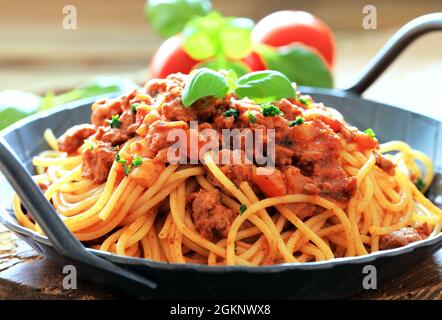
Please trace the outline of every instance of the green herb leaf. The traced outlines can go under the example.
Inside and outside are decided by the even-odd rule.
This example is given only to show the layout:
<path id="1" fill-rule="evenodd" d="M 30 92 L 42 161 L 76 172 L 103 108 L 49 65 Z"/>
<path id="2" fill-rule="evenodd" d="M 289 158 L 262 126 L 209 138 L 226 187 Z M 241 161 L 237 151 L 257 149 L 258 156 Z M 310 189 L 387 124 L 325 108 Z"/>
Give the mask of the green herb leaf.
<path id="1" fill-rule="evenodd" d="M 142 164 L 142 160 L 143 161 L 141 156 L 139 156 L 135 157 L 132 161 L 132 166 L 137 167 L 138 167 Z"/>
<path id="2" fill-rule="evenodd" d="M 72 90 L 56 96 L 51 92 L 48 92 L 44 98 L 39 110 L 44 110 L 73 101 L 86 98 L 103 95 L 111 93 L 129 91 L 138 87 L 136 84 L 129 80 L 124 78 L 111 76 L 103 76 L 95 78 L 81 86 Z"/>
<path id="3" fill-rule="evenodd" d="M 86 139 L 85 141 L 84 139 L 84 144 L 86 144 L 90 149 L 91 150 L 92 150 L 98 146 L 92 141 Z"/>
<path id="4" fill-rule="evenodd" d="M 238 79 L 238 75 L 237 74 L 233 69 L 229 69 L 226 74 L 225 77 L 228 84 L 230 90 L 234 91 L 236 87 L 236 83 Z"/>
<path id="5" fill-rule="evenodd" d="M 212 12 L 204 17 L 200 17 L 193 19 L 187 23 L 183 31 L 183 38 L 184 42 L 183 47 L 187 54 L 196 60 L 205 60 L 215 56 L 222 51 L 219 39 L 219 33 L 225 22 L 223 17 L 218 12 Z"/>
<path id="6" fill-rule="evenodd" d="M 121 158 L 119 154 L 117 154 L 115 160 L 116 162 L 125 164 L 126 162 L 127 164 L 127 160 L 126 160 L 122 158 Z"/>
<path id="7" fill-rule="evenodd" d="M 288 77 L 293 82 L 297 83 L 297 85 L 318 87 L 331 88 L 333 87 L 333 78 L 330 71 L 321 58 L 316 53 L 304 46 L 300 45 L 292 45 L 276 49 L 262 45 L 261 45 L 255 48 L 255 49 L 265 61 L 269 69 L 280 71 Z"/>
<path id="8" fill-rule="evenodd" d="M 282 111 L 277 107 L 275 105 L 268 103 L 264 103 L 266 104 L 262 104 L 262 114 L 266 117 L 273 117 L 278 115 L 282 116 L 284 115 Z"/>
<path id="9" fill-rule="evenodd" d="M 250 123 L 255 124 L 256 124 L 257 120 L 256 116 L 253 113 L 249 111 L 247 112 L 247 116 L 248 118 Z"/>
<path id="10" fill-rule="evenodd" d="M 241 76 L 251 72 L 251 69 L 244 63 L 240 61 L 226 60 L 221 57 L 217 57 L 216 59 L 210 59 L 199 64 L 198 63 L 198 68 L 207 68 L 211 69 L 215 71 L 224 70 L 229 70 L 226 76 L 226 80 L 227 80 L 230 88 L 232 91 L 236 87 L 236 83 L 238 76 Z M 236 75 L 231 74 L 229 75 L 230 71 Z"/>
<path id="11" fill-rule="evenodd" d="M 254 26 L 254 22 L 246 18 L 224 17 L 216 12 L 212 12 L 206 16 L 194 18 L 187 23 L 183 31 L 184 49 L 188 55 L 197 60 L 205 60 L 214 57 L 218 58 L 221 57 L 225 60 L 232 59 L 239 60 L 249 55 L 252 49 L 251 40 L 251 33 Z"/>
<path id="12" fill-rule="evenodd" d="M 292 127 L 297 126 L 295 125 L 300 125 L 304 124 L 305 120 L 301 116 L 297 116 L 295 120 L 289 122 L 289 126 Z"/>
<path id="13" fill-rule="evenodd" d="M 311 101 L 303 96 L 299 96 L 301 97 L 297 98 L 298 101 L 307 106 L 309 106 L 313 103 Z"/>
<path id="14" fill-rule="evenodd" d="M 126 176 L 129 175 L 130 172 L 132 167 L 130 167 L 132 166 L 126 163 L 124 163 L 123 166 L 123 171 Z"/>
<path id="15" fill-rule="evenodd" d="M 247 209 L 247 206 L 244 204 L 243 203 L 240 207 L 240 212 L 241 216 Z"/>
<path id="16" fill-rule="evenodd" d="M 369 128 L 365 130 L 364 133 L 368 135 L 370 137 L 374 139 L 375 137 L 376 139 L 376 135 L 373 129 Z"/>
<path id="17" fill-rule="evenodd" d="M 235 120 L 237 120 L 239 116 L 239 111 L 235 109 L 232 108 L 223 113 L 223 116 L 226 117 L 234 117 Z"/>
<path id="18" fill-rule="evenodd" d="M 0 129 L 2 129 L 21 119 L 38 111 L 40 105 L 42 100 L 40 96 L 35 95 L 31 93 L 15 90 L 7 90 L 0 92 Z"/>
<path id="19" fill-rule="evenodd" d="M 219 33 L 220 43 L 222 50 L 223 54 L 230 58 L 235 59 L 241 59 L 249 55 L 251 51 L 251 33 L 255 24 L 252 20 L 245 18 L 237 18 L 231 17 L 225 19 L 225 22 Z"/>
<path id="20" fill-rule="evenodd" d="M 424 190 L 426 186 L 424 182 L 421 178 L 418 178 L 415 183 L 415 185 L 418 189 L 418 190 L 422 191 Z"/>
<path id="21" fill-rule="evenodd" d="M 132 104 L 130 108 L 132 113 L 136 114 L 137 112 L 137 107 L 141 104 L 139 103 L 135 103 L 133 104 Z"/>
<path id="22" fill-rule="evenodd" d="M 111 128 L 119 128 L 121 125 L 121 121 L 119 119 L 119 115 L 112 115 L 111 120 L 107 120 Z"/>
<path id="23" fill-rule="evenodd" d="M 240 98 L 244 98 L 247 97 L 259 103 L 268 102 L 272 102 L 284 98 L 295 97 L 296 93 L 289 79 L 280 72 L 271 70 L 267 70 L 263 71 L 253 72 L 239 78 L 237 82 L 237 87 L 235 91 Z"/>
<path id="24" fill-rule="evenodd" d="M 185 107 L 189 107 L 196 101 L 201 98 L 209 96 L 214 96 L 218 98 L 224 98 L 227 94 L 229 90 L 229 86 L 225 77 L 219 73 L 207 68 L 203 68 L 197 70 L 192 74 L 190 79 L 186 85 L 182 95 L 182 102 Z"/>
<path id="25" fill-rule="evenodd" d="M 182 31 L 187 22 L 197 16 L 203 16 L 210 12 L 211 6 L 210 0 L 150 0 L 146 2 L 145 11 L 146 17 L 155 30 L 163 36 L 168 37 L 172 36 Z"/>

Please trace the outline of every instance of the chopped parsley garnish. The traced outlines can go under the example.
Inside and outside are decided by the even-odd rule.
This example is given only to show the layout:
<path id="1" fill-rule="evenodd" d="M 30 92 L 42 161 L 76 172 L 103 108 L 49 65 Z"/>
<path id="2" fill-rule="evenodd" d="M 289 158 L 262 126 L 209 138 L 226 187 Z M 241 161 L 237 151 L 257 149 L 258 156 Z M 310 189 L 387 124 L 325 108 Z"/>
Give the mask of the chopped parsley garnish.
<path id="1" fill-rule="evenodd" d="M 111 128 L 119 128 L 121 125 L 121 121 L 119 119 L 119 115 L 112 115 L 112 116 L 111 120 L 108 120 L 109 124 Z"/>
<path id="2" fill-rule="evenodd" d="M 137 113 L 137 109 L 136 108 L 141 104 L 139 103 L 135 103 L 133 104 L 132 104 L 130 108 L 132 112 L 132 113 L 136 114 Z"/>
<path id="3" fill-rule="evenodd" d="M 235 109 L 232 108 L 223 113 L 223 116 L 226 117 L 234 117 L 235 120 L 237 120 L 239 116 L 239 111 Z"/>
<path id="4" fill-rule="evenodd" d="M 266 117 L 271 117 L 279 115 L 282 116 L 284 115 L 282 111 L 276 106 L 272 104 L 268 103 L 261 105 L 262 109 L 262 114 Z"/>
<path id="5" fill-rule="evenodd" d="M 117 162 L 122 163 L 124 163 L 122 164 L 127 163 L 127 160 L 126 160 L 122 158 L 121 158 L 119 154 L 117 154 L 115 160 Z"/>
<path id="6" fill-rule="evenodd" d="M 132 166 L 137 167 L 139 167 L 142 163 L 142 157 L 140 156 L 135 157 L 132 161 Z"/>
<path id="7" fill-rule="evenodd" d="M 131 165 L 130 165 L 126 163 L 123 164 L 123 169 L 124 173 L 126 176 L 130 173 L 131 169 Z"/>
<path id="8" fill-rule="evenodd" d="M 247 114 L 247 116 L 249 120 L 250 123 L 255 124 L 256 124 L 257 120 L 256 116 L 254 114 L 249 111 Z"/>
<path id="9" fill-rule="evenodd" d="M 307 105 L 305 106 L 310 106 L 312 104 L 311 101 L 303 96 L 301 96 L 297 98 L 297 101 L 302 102 L 300 103 Z"/>
<path id="10" fill-rule="evenodd" d="M 86 144 L 90 149 L 91 150 L 92 150 L 98 146 L 93 142 L 89 140 L 84 140 L 84 144 Z"/>
<path id="11" fill-rule="evenodd" d="M 365 130 L 364 133 L 368 135 L 370 137 L 374 139 L 375 137 L 376 139 L 376 135 L 373 129 L 369 128 Z"/>
<path id="12" fill-rule="evenodd" d="M 247 206 L 244 204 L 243 203 L 240 207 L 240 212 L 241 216 L 247 209 Z"/>
<path id="13" fill-rule="evenodd" d="M 292 127 L 297 126 L 295 125 L 300 125 L 304 124 L 305 120 L 305 119 L 300 116 L 297 116 L 295 120 L 289 122 L 289 126 Z"/>
<path id="14" fill-rule="evenodd" d="M 415 186 L 421 191 L 423 191 L 425 188 L 425 182 L 420 178 L 418 178 L 415 183 Z"/>

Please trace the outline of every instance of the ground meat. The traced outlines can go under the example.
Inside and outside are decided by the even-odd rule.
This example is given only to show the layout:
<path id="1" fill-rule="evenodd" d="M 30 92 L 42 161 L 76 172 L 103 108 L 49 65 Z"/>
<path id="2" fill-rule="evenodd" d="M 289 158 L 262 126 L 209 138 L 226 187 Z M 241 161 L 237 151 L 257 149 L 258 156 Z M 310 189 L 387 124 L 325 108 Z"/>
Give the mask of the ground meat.
<path id="1" fill-rule="evenodd" d="M 425 222 L 416 226 L 415 227 L 416 230 L 423 239 L 425 239 L 429 237 L 431 233 L 431 229 L 427 223 Z"/>
<path id="2" fill-rule="evenodd" d="M 419 233 L 416 229 L 409 227 L 405 227 L 398 230 L 382 236 L 380 237 L 379 246 L 380 250 L 384 250 L 402 247 L 416 241 L 422 240 L 424 239 Z"/>
<path id="3" fill-rule="evenodd" d="M 115 159 L 117 153 L 111 145 L 110 143 L 99 142 L 95 148 L 86 150 L 82 155 L 83 177 L 90 179 L 95 183 L 99 184 L 104 182 L 107 180 L 109 172 Z"/>
<path id="4" fill-rule="evenodd" d="M 143 151 L 145 156 L 152 159 L 155 158 L 160 151 L 169 147 L 173 145 L 179 138 L 175 134 L 173 130 L 178 134 L 182 131 L 186 132 L 188 128 L 187 124 L 182 121 L 173 121 L 168 122 L 160 120 L 158 120 L 149 125 L 148 132 L 144 141 L 144 146 Z M 170 140 L 168 137 L 170 132 L 171 134 Z"/>
<path id="5" fill-rule="evenodd" d="M 95 125 L 96 127 L 108 125 L 107 120 L 111 119 L 112 115 L 118 115 L 122 113 L 122 105 L 121 100 L 117 98 L 118 99 L 105 99 L 95 102 L 92 106 L 91 123 Z"/>
<path id="6" fill-rule="evenodd" d="M 382 155 L 378 153 L 376 153 L 376 165 L 381 169 L 390 175 L 393 175 L 395 170 L 395 166 L 394 163 L 387 159 Z"/>
<path id="7" fill-rule="evenodd" d="M 85 139 L 86 139 L 95 133 L 95 126 L 88 124 L 82 124 L 74 126 L 69 129 L 57 140 L 60 151 L 66 152 L 70 154 L 76 151 L 83 144 Z"/>
<path id="8" fill-rule="evenodd" d="M 129 132 L 129 128 L 135 123 L 135 115 L 129 110 L 123 112 L 119 118 L 120 124 L 119 128 L 111 128 L 108 124 L 104 126 L 99 127 L 96 134 L 95 139 L 105 142 L 110 142 L 114 146 L 120 145 L 127 141 L 134 135 L 134 131 Z"/>
<path id="9" fill-rule="evenodd" d="M 252 164 L 246 163 L 245 159 L 245 155 L 242 150 L 238 150 L 222 149 L 218 155 L 218 166 L 223 173 L 232 181 L 237 185 L 244 181 L 250 182 L 252 179 Z M 208 170 L 208 180 L 215 186 L 221 187 L 223 186 Z"/>
<path id="10" fill-rule="evenodd" d="M 357 187 L 357 182 L 356 178 L 348 176 L 339 162 L 339 157 L 341 149 L 340 139 L 334 132 L 329 125 L 320 120 L 310 120 L 302 125 L 293 127 L 293 136 L 294 142 L 293 149 L 295 154 L 294 161 L 295 166 L 300 169 L 302 175 L 310 177 L 309 183 L 315 184 L 319 189 L 319 195 L 341 202 L 347 202 L 356 193 Z M 305 182 L 302 178 L 299 182 L 287 182 L 293 185 Z M 296 179 L 300 179 L 300 175 L 296 174 Z"/>
<path id="11" fill-rule="evenodd" d="M 200 191 L 191 195 L 190 200 L 192 203 L 192 217 L 196 227 L 203 237 L 212 241 L 223 237 L 227 237 L 228 232 L 233 221 L 237 214 L 232 210 L 222 205 L 220 200 L 221 198 L 219 190 L 215 190 L 208 192 L 201 190 Z"/>

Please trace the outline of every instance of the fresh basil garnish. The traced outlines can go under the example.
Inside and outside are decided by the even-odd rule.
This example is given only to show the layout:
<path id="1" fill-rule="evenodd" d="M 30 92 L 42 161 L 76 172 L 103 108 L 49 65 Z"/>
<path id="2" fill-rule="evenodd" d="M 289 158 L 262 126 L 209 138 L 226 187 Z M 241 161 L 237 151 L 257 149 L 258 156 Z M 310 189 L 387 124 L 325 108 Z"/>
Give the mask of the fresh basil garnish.
<path id="1" fill-rule="evenodd" d="M 210 69 L 206 68 L 202 68 L 195 71 L 190 80 L 187 84 L 182 95 L 182 103 L 185 107 L 189 107 L 196 101 L 201 98 L 209 96 L 214 96 L 220 98 L 224 98 L 227 94 L 229 90 L 229 85 L 225 77 L 221 74 Z"/>
<path id="2" fill-rule="evenodd" d="M 295 97 L 296 93 L 289 79 L 279 71 L 266 70 L 264 71 L 253 72 L 243 76 L 238 79 L 235 91 L 239 98 L 243 98 L 247 97 L 259 103 L 272 102 L 284 98 Z"/>
<path id="3" fill-rule="evenodd" d="M 267 103 L 279 100 L 285 98 L 295 97 L 296 93 L 289 79 L 280 72 L 271 70 L 252 72 L 241 77 L 234 83 L 235 78 L 230 70 L 226 76 L 220 73 L 206 68 L 202 68 L 194 72 L 186 86 L 182 95 L 182 102 L 185 107 L 189 107 L 196 101 L 201 98 L 209 96 L 214 96 L 220 98 L 225 97 L 229 91 L 234 91 L 240 99 L 247 97 L 259 103 Z"/>
<path id="4" fill-rule="evenodd" d="M 240 59 L 245 57 L 251 53 L 251 42 L 250 37 L 254 24 L 252 20 L 244 18 L 224 17 L 216 12 L 210 12 L 207 16 L 194 18 L 187 23 L 183 31 L 184 45 L 184 49 L 188 55 L 197 60 L 205 60 L 214 57 L 227 61 L 226 58 L 235 59 Z"/>
<path id="5" fill-rule="evenodd" d="M 145 13 L 146 17 L 156 31 L 164 37 L 170 37 L 182 31 L 187 22 L 195 17 L 207 15 L 211 8 L 211 1 L 209 0 L 148 0 L 145 7 Z"/>

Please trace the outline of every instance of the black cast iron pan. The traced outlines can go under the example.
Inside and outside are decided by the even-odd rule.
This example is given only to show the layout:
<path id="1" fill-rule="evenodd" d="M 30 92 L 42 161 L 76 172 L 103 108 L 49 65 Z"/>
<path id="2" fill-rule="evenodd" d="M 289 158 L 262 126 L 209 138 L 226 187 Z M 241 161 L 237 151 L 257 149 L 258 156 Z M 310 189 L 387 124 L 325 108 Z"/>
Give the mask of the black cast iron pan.
<path id="1" fill-rule="evenodd" d="M 418 263 L 442 247 L 442 235 L 400 248 L 376 253 L 364 257 L 342 258 L 327 262 L 288 264 L 260 267 L 213 267 L 197 265 L 167 264 L 144 259 L 125 257 L 84 248 L 64 226 L 29 175 L 33 170 L 31 160 L 33 156 L 48 147 L 42 138 L 45 128 L 52 128 L 57 136 L 75 124 L 89 122 L 91 99 L 76 102 L 27 118 L 4 130 L 0 142 L 0 168 L 11 186 L 3 180 L 0 186 L 0 203 L 4 209 L 0 215 L 0 222 L 13 231 L 41 254 L 64 265 L 71 264 L 76 266 L 80 276 L 88 280 L 139 298 L 241 298 L 276 299 L 339 298 L 353 294 L 363 289 L 363 268 L 368 264 L 376 267 L 379 285 L 387 278 Z M 354 85 L 347 90 L 306 88 L 301 88 L 302 92 L 310 94 L 316 99 L 340 111 L 348 122 L 362 129 L 372 127 L 381 141 L 395 140 L 399 139 L 428 154 L 434 161 L 437 174 L 427 196 L 442 207 L 442 122 L 396 107 L 360 98 L 362 94 L 409 44 L 418 37 L 431 31 L 442 30 L 442 13 L 434 13 L 417 18 L 401 28 L 368 65 Z M 11 208 L 13 187 L 16 191 L 48 237 L 43 237 L 20 226 L 15 218 Z"/>

